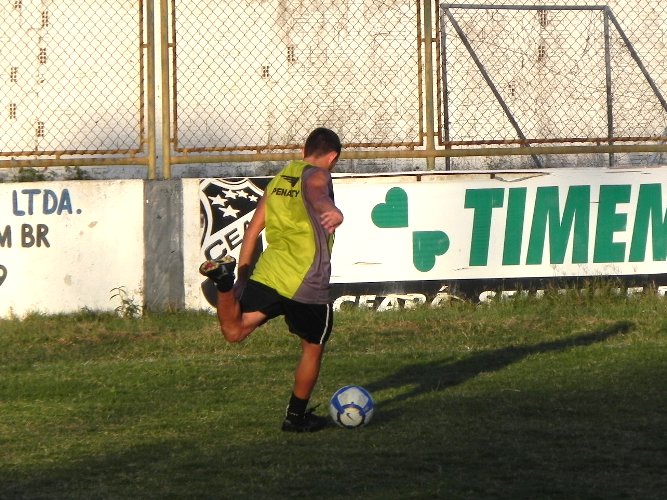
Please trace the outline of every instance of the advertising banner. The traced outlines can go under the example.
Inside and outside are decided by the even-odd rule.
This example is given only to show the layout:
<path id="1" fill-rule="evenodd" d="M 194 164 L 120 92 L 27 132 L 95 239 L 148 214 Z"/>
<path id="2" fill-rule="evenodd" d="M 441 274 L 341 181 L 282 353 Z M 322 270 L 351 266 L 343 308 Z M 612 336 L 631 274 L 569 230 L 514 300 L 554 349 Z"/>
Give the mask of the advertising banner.
<path id="1" fill-rule="evenodd" d="M 422 303 L 436 304 L 454 297 L 487 300 L 499 293 L 511 294 L 520 290 L 538 292 L 542 289 L 600 277 L 616 277 L 633 289 L 655 286 L 661 294 L 667 284 L 667 215 L 666 168 L 628 170 L 583 168 L 530 171 L 455 173 L 422 173 L 382 176 L 335 176 L 334 183 L 336 202 L 346 216 L 343 225 L 337 230 L 332 262 L 332 289 L 336 308 L 351 304 L 382 310 Z M 200 212 L 202 223 L 201 258 L 213 258 L 229 253 L 238 257 L 243 231 L 269 178 L 205 179 L 200 183 Z"/>

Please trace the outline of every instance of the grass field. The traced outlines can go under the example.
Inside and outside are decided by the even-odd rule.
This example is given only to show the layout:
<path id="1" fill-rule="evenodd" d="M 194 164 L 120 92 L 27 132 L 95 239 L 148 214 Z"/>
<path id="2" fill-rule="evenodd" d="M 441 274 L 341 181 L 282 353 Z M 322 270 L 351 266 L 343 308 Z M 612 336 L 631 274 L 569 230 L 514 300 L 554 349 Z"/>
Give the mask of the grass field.
<path id="1" fill-rule="evenodd" d="M 333 427 L 311 435 L 284 434 L 278 431 L 291 386 L 292 372 L 297 359 L 297 342 L 276 319 L 239 345 L 224 344 L 213 316 L 203 313 L 173 313 L 130 319 L 83 311 L 76 315 L 0 321 L 0 498 L 378 498 L 630 498 L 637 499 L 664 498 L 667 491 L 667 300 L 651 295 L 627 298 L 604 292 L 595 296 L 575 292 L 538 299 L 522 298 L 486 305 L 458 304 L 442 308 L 384 312 L 345 311 L 339 314 L 313 401 L 323 403 L 317 412 L 324 414 L 329 396 L 342 385 L 353 383 L 365 386 L 376 398 L 376 413 L 369 427 L 351 431 Z"/>

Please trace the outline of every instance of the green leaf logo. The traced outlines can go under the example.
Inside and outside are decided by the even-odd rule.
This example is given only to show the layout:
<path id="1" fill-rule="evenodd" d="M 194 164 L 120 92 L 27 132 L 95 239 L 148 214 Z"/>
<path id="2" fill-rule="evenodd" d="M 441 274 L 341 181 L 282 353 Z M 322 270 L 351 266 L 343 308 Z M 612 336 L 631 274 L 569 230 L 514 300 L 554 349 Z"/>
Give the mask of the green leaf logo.
<path id="1" fill-rule="evenodd" d="M 372 220 L 375 225 L 380 228 L 403 228 L 408 227 L 408 197 L 406 192 L 402 188 L 394 187 L 387 192 L 385 198 L 385 203 L 380 203 L 373 208 L 371 215 Z"/>
<path id="2" fill-rule="evenodd" d="M 416 269 L 422 272 L 430 271 L 435 265 L 436 256 L 443 255 L 449 248 L 450 242 L 447 234 L 441 231 L 415 231 L 413 234 L 413 262 Z"/>

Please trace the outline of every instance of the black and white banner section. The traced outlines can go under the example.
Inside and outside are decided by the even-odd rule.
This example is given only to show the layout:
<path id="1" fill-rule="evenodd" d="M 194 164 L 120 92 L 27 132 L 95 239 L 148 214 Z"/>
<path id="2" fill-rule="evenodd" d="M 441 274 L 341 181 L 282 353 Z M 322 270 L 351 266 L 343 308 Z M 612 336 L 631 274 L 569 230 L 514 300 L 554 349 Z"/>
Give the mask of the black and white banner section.
<path id="1" fill-rule="evenodd" d="M 200 200 L 202 232 L 201 246 L 206 259 L 216 259 L 228 254 L 236 254 L 240 246 L 245 230 L 270 178 L 245 178 L 239 179 L 205 179 L 201 181 Z"/>
<path id="2" fill-rule="evenodd" d="M 519 296 L 528 296 L 539 297 L 548 293 L 581 293 L 594 292 L 595 287 L 605 287 L 613 293 L 629 296 L 634 294 L 653 293 L 662 296 L 667 295 L 667 274 L 659 275 L 642 275 L 603 277 L 594 278 L 590 276 L 511 279 L 460 280 L 452 281 L 430 281 L 333 284 L 332 289 L 332 300 L 336 311 L 354 308 L 371 309 L 377 311 L 384 311 L 413 308 L 418 306 L 439 307 L 457 301 L 468 301 L 478 303 L 484 303 Z"/>
<path id="3" fill-rule="evenodd" d="M 271 178 L 255 178 L 205 179 L 201 181 L 200 202 L 202 234 L 201 247 L 203 251 L 203 260 L 216 259 L 228 254 L 238 258 L 238 254 L 245 230 L 251 219 L 258 202 Z M 201 284 L 201 290 L 208 304 L 215 308 L 217 297 L 217 291 L 210 279 L 204 279 Z M 256 251 L 260 254 L 264 247 L 261 237 Z"/>

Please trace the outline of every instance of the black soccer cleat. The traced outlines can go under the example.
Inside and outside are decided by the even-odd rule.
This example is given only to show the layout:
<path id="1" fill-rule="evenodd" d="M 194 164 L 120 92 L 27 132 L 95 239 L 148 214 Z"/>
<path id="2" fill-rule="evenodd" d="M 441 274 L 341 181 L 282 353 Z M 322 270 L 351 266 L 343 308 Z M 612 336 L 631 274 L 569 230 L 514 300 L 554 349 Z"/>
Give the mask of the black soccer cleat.
<path id="1" fill-rule="evenodd" d="M 201 264 L 199 268 L 199 273 L 215 281 L 219 281 L 226 276 L 233 275 L 236 265 L 236 259 L 230 255 L 226 255 L 218 259 L 208 260 Z"/>
<path id="2" fill-rule="evenodd" d="M 200 274 L 212 280 L 215 284 L 217 289 L 223 292 L 231 290 L 234 280 L 234 272 L 236 265 L 236 259 L 230 255 L 226 255 L 218 259 L 208 260 L 200 265 L 199 270 Z"/>
<path id="3" fill-rule="evenodd" d="M 302 415 L 297 415 L 288 413 L 285 418 L 282 424 L 281 430 L 287 432 L 294 432 L 298 433 L 307 432 L 315 432 L 324 429 L 328 424 L 328 419 L 314 414 L 313 411 L 315 409 L 311 409 Z"/>

